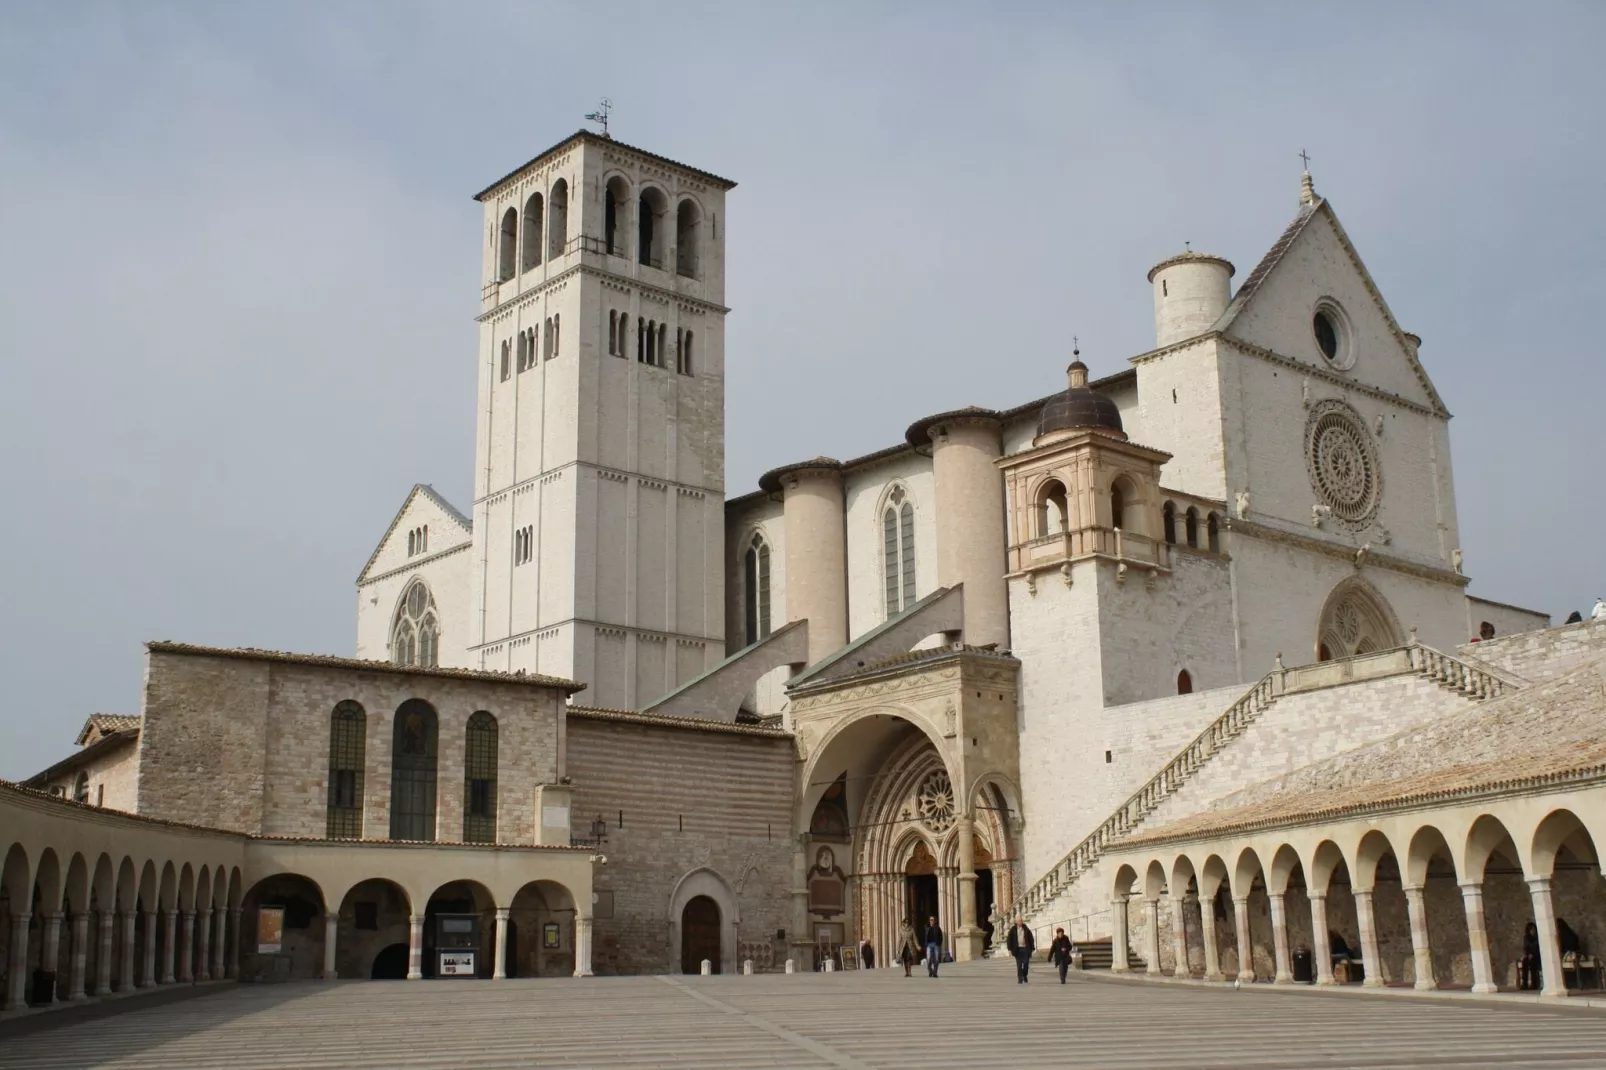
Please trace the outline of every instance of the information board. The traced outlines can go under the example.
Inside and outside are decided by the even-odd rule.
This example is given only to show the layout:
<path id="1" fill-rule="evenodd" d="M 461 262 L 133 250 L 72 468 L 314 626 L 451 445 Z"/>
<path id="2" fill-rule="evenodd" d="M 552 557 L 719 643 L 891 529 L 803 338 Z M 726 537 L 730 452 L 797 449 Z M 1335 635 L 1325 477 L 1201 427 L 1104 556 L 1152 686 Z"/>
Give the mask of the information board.
<path id="1" fill-rule="evenodd" d="M 257 950 L 259 954 L 276 954 L 281 953 L 284 922 L 284 907 L 262 906 L 258 911 Z"/>
<path id="2" fill-rule="evenodd" d="M 469 951 L 442 951 L 440 955 L 438 975 L 442 977 L 475 977 L 475 952 Z"/>

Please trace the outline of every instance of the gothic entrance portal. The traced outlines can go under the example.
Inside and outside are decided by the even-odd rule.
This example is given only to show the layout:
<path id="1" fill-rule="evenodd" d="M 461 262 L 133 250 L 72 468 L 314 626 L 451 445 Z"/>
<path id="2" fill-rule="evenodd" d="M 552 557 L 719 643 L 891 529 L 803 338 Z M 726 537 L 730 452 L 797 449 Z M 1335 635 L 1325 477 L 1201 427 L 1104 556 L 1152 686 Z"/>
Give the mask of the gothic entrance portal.
<path id="1" fill-rule="evenodd" d="M 926 928 L 933 917 L 941 918 L 935 858 L 923 842 L 917 844 L 905 868 L 905 912 L 915 930 L 917 940 L 923 941 Z"/>
<path id="2" fill-rule="evenodd" d="M 708 960 L 714 973 L 721 973 L 721 923 L 720 910 L 716 902 L 708 896 L 696 896 L 688 901 L 682 912 L 681 927 L 682 946 L 681 957 L 681 969 L 684 974 L 699 974 L 703 960 Z"/>

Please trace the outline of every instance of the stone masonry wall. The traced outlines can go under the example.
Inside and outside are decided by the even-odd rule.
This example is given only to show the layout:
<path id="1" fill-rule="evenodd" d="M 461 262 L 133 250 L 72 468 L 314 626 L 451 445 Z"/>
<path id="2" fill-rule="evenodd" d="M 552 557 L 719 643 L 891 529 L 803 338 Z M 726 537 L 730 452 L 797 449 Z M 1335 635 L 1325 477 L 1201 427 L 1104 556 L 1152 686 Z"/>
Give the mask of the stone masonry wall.
<path id="1" fill-rule="evenodd" d="M 599 909 L 594 925 L 593 966 L 598 975 L 680 971 L 680 948 L 670 946 L 670 903 L 678 882 L 697 869 L 711 870 L 728 889 L 740 919 L 740 939 L 759 969 L 780 968 L 786 949 L 773 936 L 790 925 L 791 811 L 795 757 L 792 739 L 771 733 L 722 732 L 624 722 L 570 714 L 568 742 L 569 769 L 574 781 L 574 826 L 583 831 L 599 815 L 607 823 L 606 864 L 594 870 Z M 720 904 L 728 935 L 730 904 Z M 612 917 L 600 907 L 611 897 Z"/>
<path id="2" fill-rule="evenodd" d="M 411 697 L 430 702 L 438 715 L 436 839 L 448 842 L 462 840 L 464 743 L 467 718 L 477 710 L 489 710 L 498 721 L 497 841 L 507 843 L 535 842 L 535 786 L 557 781 L 562 691 L 525 684 L 245 658 L 151 651 L 141 744 L 139 811 L 146 815 L 268 835 L 322 838 L 327 829 L 329 718 L 337 702 L 353 699 L 366 711 L 363 839 L 389 838 L 390 777 L 395 708 Z"/>
<path id="3" fill-rule="evenodd" d="M 1524 633 L 1487 642 L 1461 644 L 1458 655 L 1488 665 L 1499 671 L 1513 674 L 1532 682 L 1558 677 L 1592 660 L 1606 655 L 1606 622 L 1587 621 Z"/>

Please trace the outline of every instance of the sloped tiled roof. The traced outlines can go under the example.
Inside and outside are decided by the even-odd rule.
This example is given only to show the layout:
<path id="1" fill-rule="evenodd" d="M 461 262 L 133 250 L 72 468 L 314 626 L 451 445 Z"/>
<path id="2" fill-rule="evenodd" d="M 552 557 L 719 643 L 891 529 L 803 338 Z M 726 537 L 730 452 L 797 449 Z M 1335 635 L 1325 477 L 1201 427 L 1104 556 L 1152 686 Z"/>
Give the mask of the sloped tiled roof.
<path id="1" fill-rule="evenodd" d="M 117 732 L 137 730 L 142 726 L 142 718 L 138 715 L 124 715 L 96 713 L 87 718 L 76 740 L 77 745 L 82 746 L 89 742 L 91 735 L 107 736 Z"/>
<path id="2" fill-rule="evenodd" d="M 245 648 L 222 648 L 167 641 L 150 641 L 145 645 L 150 652 L 234 659 L 265 661 L 392 674 L 471 680 L 492 683 L 557 688 L 572 694 L 583 690 L 589 685 L 569 679 L 538 674 L 497 672 L 493 671 L 442 667 L 432 668 L 399 665 L 392 662 Z"/>
<path id="3" fill-rule="evenodd" d="M 1538 784 L 1606 776 L 1606 658 L 1539 685 L 1519 690 L 1461 713 L 1455 713 L 1242 790 L 1211 803 L 1211 808 L 1131 837 L 1131 844 L 1228 833 L 1246 828 L 1288 824 Z"/>

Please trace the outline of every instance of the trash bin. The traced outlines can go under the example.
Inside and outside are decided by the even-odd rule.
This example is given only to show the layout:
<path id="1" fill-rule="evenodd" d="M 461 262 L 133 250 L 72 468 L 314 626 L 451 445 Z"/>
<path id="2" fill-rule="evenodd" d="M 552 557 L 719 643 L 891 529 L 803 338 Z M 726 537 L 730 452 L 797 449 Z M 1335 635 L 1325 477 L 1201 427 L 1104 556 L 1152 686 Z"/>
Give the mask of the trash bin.
<path id="1" fill-rule="evenodd" d="M 1293 952 L 1292 958 L 1293 978 L 1295 982 L 1308 983 L 1313 983 L 1314 979 L 1312 951 L 1301 949 Z"/>
<path id="2" fill-rule="evenodd" d="M 56 971 L 33 970 L 32 981 L 32 989 L 29 1002 L 33 1006 L 46 1005 L 53 1002 L 56 984 Z"/>

